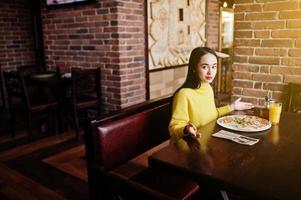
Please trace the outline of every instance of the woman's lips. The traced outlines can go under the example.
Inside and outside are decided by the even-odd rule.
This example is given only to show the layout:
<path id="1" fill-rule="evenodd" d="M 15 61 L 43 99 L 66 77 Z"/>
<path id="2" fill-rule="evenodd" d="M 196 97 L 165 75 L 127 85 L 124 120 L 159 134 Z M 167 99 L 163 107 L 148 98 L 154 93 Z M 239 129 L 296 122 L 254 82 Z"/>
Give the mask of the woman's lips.
<path id="1" fill-rule="evenodd" d="M 208 80 L 210 80 L 214 77 L 209 76 L 204 77 Z"/>

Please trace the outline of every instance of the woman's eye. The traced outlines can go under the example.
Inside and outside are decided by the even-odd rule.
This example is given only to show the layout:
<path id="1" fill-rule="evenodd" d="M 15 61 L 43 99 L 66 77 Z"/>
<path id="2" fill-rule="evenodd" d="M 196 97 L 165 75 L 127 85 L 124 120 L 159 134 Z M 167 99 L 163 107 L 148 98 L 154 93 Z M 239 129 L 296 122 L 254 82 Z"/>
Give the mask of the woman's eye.
<path id="1" fill-rule="evenodd" d="M 207 69 L 207 66 L 201 66 L 202 69 Z"/>
<path id="2" fill-rule="evenodd" d="M 213 64 L 212 69 L 216 69 L 216 67 L 218 66 L 214 65 Z"/>

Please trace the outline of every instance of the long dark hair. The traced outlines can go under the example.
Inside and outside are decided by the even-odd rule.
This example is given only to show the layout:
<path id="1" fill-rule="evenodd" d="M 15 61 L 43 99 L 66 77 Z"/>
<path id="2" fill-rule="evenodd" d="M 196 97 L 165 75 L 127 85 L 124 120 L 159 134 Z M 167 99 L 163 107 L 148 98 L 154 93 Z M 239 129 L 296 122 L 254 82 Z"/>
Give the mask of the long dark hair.
<path id="1" fill-rule="evenodd" d="M 188 67 L 188 71 L 185 82 L 183 84 L 180 88 L 178 88 L 174 94 L 175 95 L 180 89 L 185 88 L 193 88 L 191 89 L 199 88 L 201 85 L 201 81 L 196 71 L 197 71 L 197 67 L 200 60 L 202 56 L 206 55 L 206 54 L 210 53 L 216 56 L 217 57 L 216 53 L 214 50 L 207 47 L 195 47 L 197 48 L 193 49 L 190 55 Z"/>

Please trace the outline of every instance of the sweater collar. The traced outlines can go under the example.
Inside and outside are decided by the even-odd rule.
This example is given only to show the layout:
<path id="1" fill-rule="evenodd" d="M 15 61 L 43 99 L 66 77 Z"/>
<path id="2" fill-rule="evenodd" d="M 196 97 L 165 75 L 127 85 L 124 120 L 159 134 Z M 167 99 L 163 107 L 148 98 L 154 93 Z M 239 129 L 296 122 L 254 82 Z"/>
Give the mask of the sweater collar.
<path id="1" fill-rule="evenodd" d="M 198 88 L 196 89 L 201 90 L 207 89 L 212 87 L 211 86 L 209 83 L 205 82 L 201 83 L 201 86 Z"/>

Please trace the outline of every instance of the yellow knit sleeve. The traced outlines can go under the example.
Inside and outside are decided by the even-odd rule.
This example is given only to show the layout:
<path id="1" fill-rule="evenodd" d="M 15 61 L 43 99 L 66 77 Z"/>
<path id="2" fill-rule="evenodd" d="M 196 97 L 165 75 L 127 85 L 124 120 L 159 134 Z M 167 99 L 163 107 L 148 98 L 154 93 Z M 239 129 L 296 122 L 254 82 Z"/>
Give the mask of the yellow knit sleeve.
<path id="1" fill-rule="evenodd" d="M 230 105 L 228 105 L 221 107 L 217 108 L 218 116 L 219 117 L 220 117 L 229 113 L 230 111 L 231 113 L 231 110 Z"/>
<path id="2" fill-rule="evenodd" d="M 172 140 L 177 140 L 181 138 L 182 138 L 184 129 L 187 124 L 188 124 L 190 120 L 189 121 L 188 104 L 188 100 L 184 90 L 180 90 L 174 97 L 173 101 L 172 110 L 172 115 L 171 120 L 169 126 L 169 132 Z"/>

